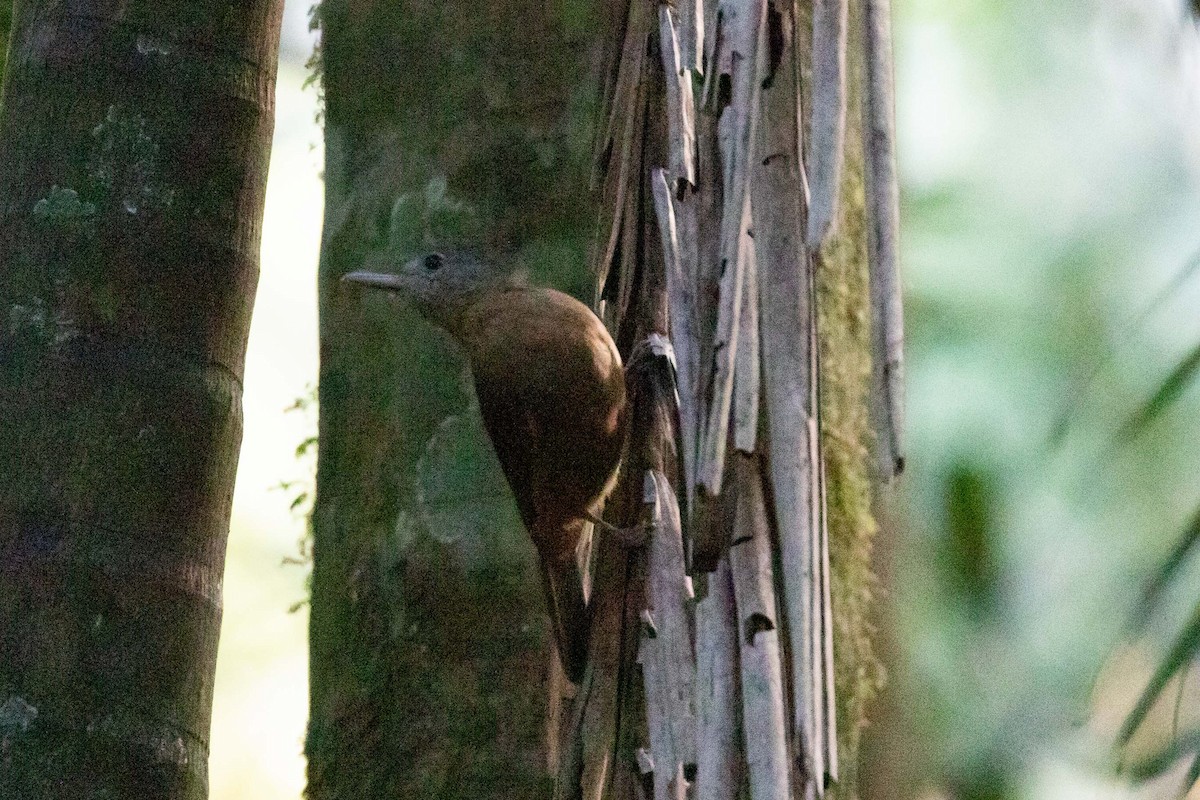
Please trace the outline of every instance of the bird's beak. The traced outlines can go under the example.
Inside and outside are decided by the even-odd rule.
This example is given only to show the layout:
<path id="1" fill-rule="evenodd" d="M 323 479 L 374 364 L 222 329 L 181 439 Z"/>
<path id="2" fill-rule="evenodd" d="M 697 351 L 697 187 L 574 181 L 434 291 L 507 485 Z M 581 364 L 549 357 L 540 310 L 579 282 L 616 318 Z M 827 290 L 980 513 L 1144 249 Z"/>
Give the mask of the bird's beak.
<path id="1" fill-rule="evenodd" d="M 344 275 L 341 279 L 341 283 L 355 283 L 370 287 L 394 291 L 404 291 L 405 285 L 397 275 L 364 271 L 357 271 Z"/>

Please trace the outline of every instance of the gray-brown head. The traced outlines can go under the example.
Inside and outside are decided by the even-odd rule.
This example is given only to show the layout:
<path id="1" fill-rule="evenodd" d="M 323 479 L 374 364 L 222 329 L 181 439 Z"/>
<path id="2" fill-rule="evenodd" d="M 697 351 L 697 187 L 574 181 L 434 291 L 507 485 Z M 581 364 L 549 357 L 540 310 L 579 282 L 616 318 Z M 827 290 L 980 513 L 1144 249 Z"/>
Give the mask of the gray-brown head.
<path id="1" fill-rule="evenodd" d="M 425 253 L 407 261 L 397 270 L 391 268 L 393 262 L 388 254 L 382 253 L 369 257 L 365 265 L 370 269 L 350 273 L 342 277 L 342 281 L 380 289 L 411 302 L 420 313 L 436 323 L 451 327 L 454 317 L 480 293 L 508 285 L 511 281 L 510 276 L 499 268 L 467 252 Z"/>

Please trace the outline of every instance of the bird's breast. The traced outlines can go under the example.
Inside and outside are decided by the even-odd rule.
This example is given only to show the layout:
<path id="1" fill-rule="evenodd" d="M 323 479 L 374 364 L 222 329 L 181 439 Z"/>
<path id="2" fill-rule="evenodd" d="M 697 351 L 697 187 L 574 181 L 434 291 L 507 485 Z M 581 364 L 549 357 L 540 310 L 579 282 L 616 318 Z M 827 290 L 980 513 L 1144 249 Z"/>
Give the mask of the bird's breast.
<path id="1" fill-rule="evenodd" d="M 464 317 L 462 341 L 467 352 L 485 415 L 490 430 L 522 430 L 522 437 L 507 436 L 497 447 L 518 448 L 523 452 L 501 454 L 501 464 L 527 465 L 528 478 L 509 477 L 514 486 L 528 484 L 539 515 L 556 525 L 590 511 L 609 490 L 621 456 L 625 436 L 626 400 L 623 370 L 618 352 L 604 326 L 587 307 L 563 293 L 541 289 L 509 289 L 477 302 Z"/>

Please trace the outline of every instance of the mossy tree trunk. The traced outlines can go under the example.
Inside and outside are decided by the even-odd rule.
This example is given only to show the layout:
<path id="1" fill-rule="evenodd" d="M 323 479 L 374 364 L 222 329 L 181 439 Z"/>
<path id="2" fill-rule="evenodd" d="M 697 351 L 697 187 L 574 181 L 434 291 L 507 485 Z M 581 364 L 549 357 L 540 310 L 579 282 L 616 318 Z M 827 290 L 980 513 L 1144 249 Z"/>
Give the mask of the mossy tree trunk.
<path id="1" fill-rule="evenodd" d="M 839 153 L 818 238 L 805 240 L 802 169 L 812 155 L 795 120 L 810 128 L 811 109 L 798 104 L 813 62 L 813 3 L 741 2 L 649 5 L 617 0 L 602 4 L 609 23 L 594 166 L 603 210 L 593 253 L 606 317 L 629 364 L 636 435 L 611 511 L 625 525 L 649 514 L 656 523 L 650 548 L 631 550 L 602 533 L 596 555 L 592 651 L 561 754 L 560 797 L 676 796 L 711 768 L 689 691 L 716 673 L 763 691 L 724 691 L 728 716 L 747 715 L 745 731 L 734 718 L 719 736 L 720 769 L 747 766 L 744 789 L 756 797 L 807 796 L 824 786 L 837 797 L 853 797 L 857 739 L 878 675 L 868 636 L 871 471 L 867 409 L 872 357 L 864 167 L 857 112 L 831 128 Z M 463 416 L 438 424 L 467 403 L 448 345 L 410 314 L 338 289 L 338 280 L 376 250 L 398 255 L 473 242 L 493 251 L 520 251 L 544 280 L 543 262 L 581 258 L 578 245 L 583 209 L 579 138 L 563 115 L 581 76 L 580 45 L 567 42 L 564 21 L 541 5 L 428 6 L 328 1 L 319 6 L 326 105 L 327 211 L 322 267 L 321 449 L 315 522 L 308 796 L 543 797 L 544 618 L 533 584 L 530 550 L 517 525 L 457 527 L 429 502 L 431 462 L 453 463 L 469 433 Z M 692 603 L 684 553 L 701 597 L 724 596 L 732 655 L 719 665 L 692 662 Z M 701 17 L 719 26 L 753 5 L 758 23 L 738 22 L 737 44 L 715 35 L 706 114 L 674 110 L 703 74 Z M 783 534 L 804 537 L 804 576 L 772 563 L 771 547 Z M 676 431 L 667 336 L 674 339 L 683 388 L 683 430 Z M 732 359 L 731 330 L 755 338 L 762 304 L 762 396 L 756 346 Z M 690 330 L 678 330 L 678 270 L 689 270 Z M 862 57 L 850 56 L 852 78 L 835 102 L 859 107 Z M 736 199 L 757 202 L 758 245 L 744 225 Z M 747 186 L 757 180 L 788 196 L 787 210 Z M 857 3 L 841 48 L 862 46 Z M 780 500 L 777 467 L 792 469 L 793 496 Z M 786 408 L 797 424 L 755 426 L 759 403 L 772 425 Z M 720 118 L 732 92 L 742 99 L 736 123 Z M 774 248 L 760 266 L 761 296 L 754 277 L 754 247 Z M 787 593 L 805 614 L 784 620 Z M 803 658 L 803 680 L 783 674 Z M 758 95 L 774 87 L 759 121 Z M 797 384 L 771 382 L 780 374 L 803 376 Z M 704 423 L 734 411 L 729 425 Z"/>
<path id="2" fill-rule="evenodd" d="M 207 744 L 221 605 L 221 580 L 241 428 L 241 377 L 257 275 L 261 219 L 272 128 L 281 0 L 83 4 L 28 0 L 16 4 L 0 116 L 0 501 L 0 796 L 38 800 L 72 797 L 199 800 L 207 795 Z"/>
<path id="3" fill-rule="evenodd" d="M 680 412 L 659 429 L 635 428 L 613 511 L 623 525 L 642 516 L 644 451 L 671 453 L 660 465 L 686 515 L 684 528 L 654 527 L 650 536 L 687 550 L 688 566 L 640 550 L 625 551 L 600 534 L 590 666 L 576 700 L 557 797 L 593 800 L 682 797 L 687 781 L 702 800 L 855 797 L 859 736 L 881 675 L 870 642 L 872 488 L 899 464 L 899 316 L 894 277 L 894 202 L 889 93 L 864 104 L 872 66 L 885 82 L 887 3 L 880 0 L 689 0 L 659 5 L 610 0 L 596 166 L 602 185 L 600 237 L 593 255 L 605 317 L 627 359 L 636 420 L 657 378 L 634 354 L 673 343 Z M 869 455 L 872 359 L 881 362 L 882 429 L 879 476 Z M 888 305 L 882 328 L 874 326 L 871 286 Z M 886 262 L 893 270 L 881 283 L 873 267 Z M 863 18 L 877 20 L 871 42 Z M 877 186 L 863 167 L 871 157 Z"/>
<path id="4" fill-rule="evenodd" d="M 320 445 L 315 508 L 310 642 L 311 712 L 307 742 L 309 799 L 320 800 L 398 797 L 451 798 L 543 798 L 550 791 L 545 762 L 547 624 L 532 547 L 516 516 L 463 379 L 464 365 L 446 337 L 405 307 L 343 288 L 338 279 L 371 257 L 400 258 L 422 251 L 473 247 L 493 258 L 517 258 L 541 282 L 584 288 L 586 240 L 591 221 L 586 192 L 590 41 L 585 3 L 551 4 L 507 1 L 427 3 L 326 0 L 316 10 L 323 35 L 318 59 L 325 99 L 326 215 L 320 271 Z M 495 490 L 483 498 L 458 491 L 471 484 Z"/>

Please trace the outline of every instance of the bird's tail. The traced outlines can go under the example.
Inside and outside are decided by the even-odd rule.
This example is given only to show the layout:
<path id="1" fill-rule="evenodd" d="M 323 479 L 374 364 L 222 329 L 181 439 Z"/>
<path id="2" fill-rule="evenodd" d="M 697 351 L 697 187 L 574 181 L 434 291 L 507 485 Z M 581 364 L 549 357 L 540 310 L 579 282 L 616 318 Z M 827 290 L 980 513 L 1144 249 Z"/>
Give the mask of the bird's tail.
<path id="1" fill-rule="evenodd" d="M 573 683 L 579 684 L 582 679 L 586 662 L 589 628 L 589 621 L 582 572 L 577 560 L 572 553 L 569 557 L 547 558 L 544 554 L 540 559 L 543 575 L 543 583 L 548 610 L 560 660 L 567 678 Z"/>

